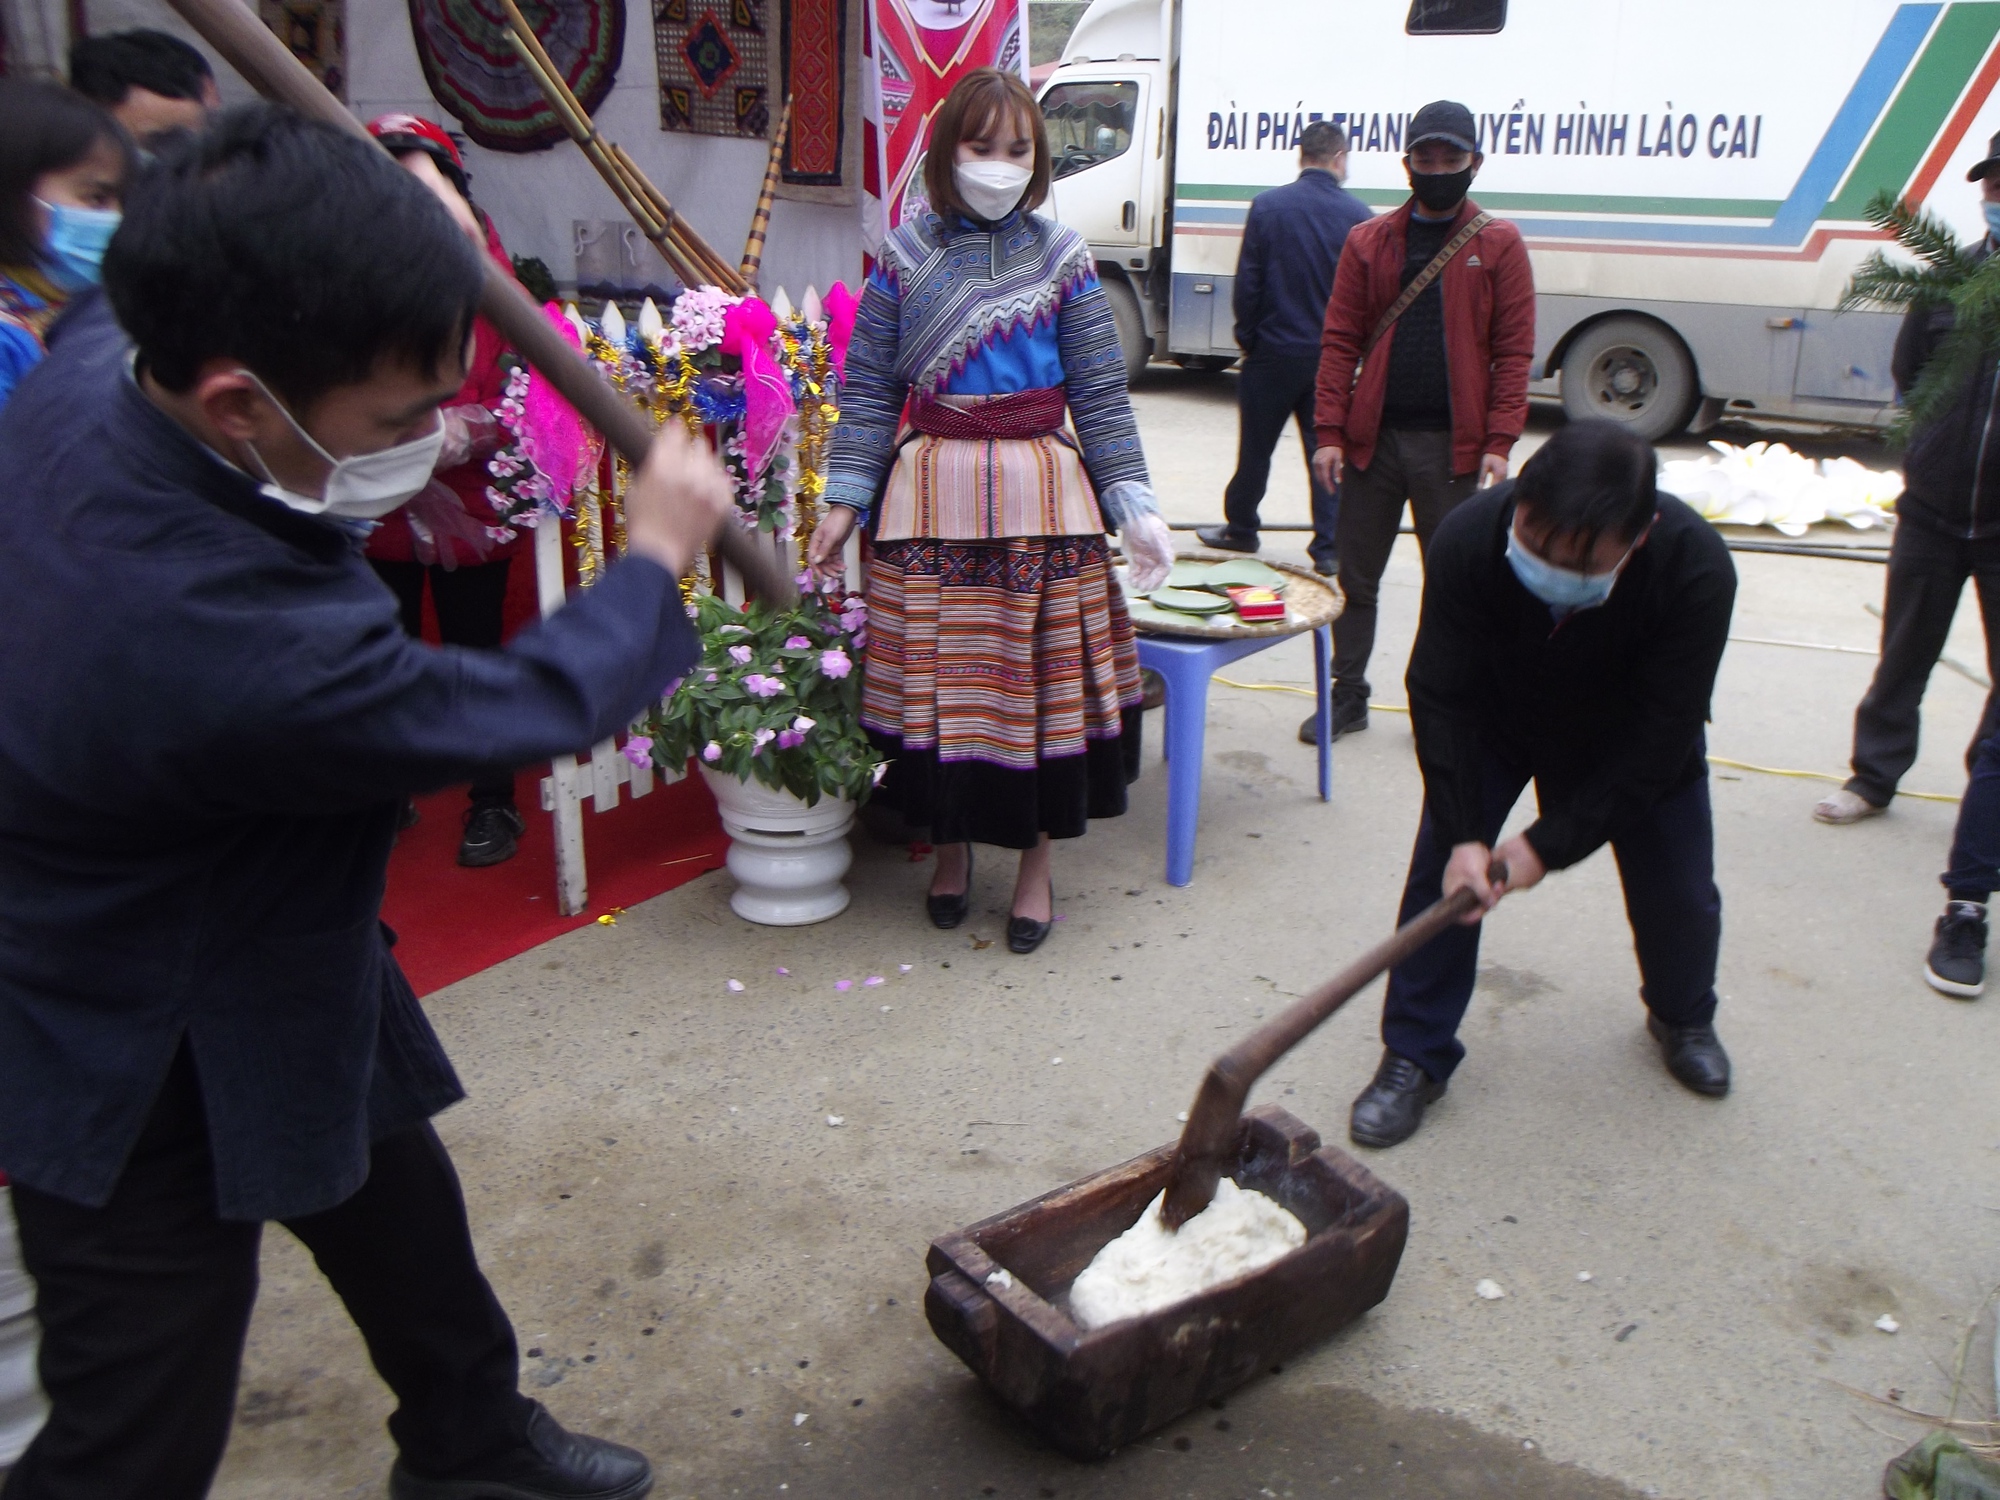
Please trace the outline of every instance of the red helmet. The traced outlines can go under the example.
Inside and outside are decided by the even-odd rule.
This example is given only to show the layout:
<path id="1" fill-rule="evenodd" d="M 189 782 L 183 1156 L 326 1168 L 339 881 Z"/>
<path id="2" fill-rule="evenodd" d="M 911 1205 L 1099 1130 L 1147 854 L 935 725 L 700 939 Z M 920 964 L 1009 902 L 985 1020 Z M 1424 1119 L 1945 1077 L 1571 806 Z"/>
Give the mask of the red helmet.
<path id="1" fill-rule="evenodd" d="M 392 153 L 420 150 L 431 156 L 441 170 L 463 194 L 468 194 L 468 178 L 458 146 L 441 126 L 425 118 L 406 112 L 392 112 L 376 117 L 367 124 L 367 131 Z"/>

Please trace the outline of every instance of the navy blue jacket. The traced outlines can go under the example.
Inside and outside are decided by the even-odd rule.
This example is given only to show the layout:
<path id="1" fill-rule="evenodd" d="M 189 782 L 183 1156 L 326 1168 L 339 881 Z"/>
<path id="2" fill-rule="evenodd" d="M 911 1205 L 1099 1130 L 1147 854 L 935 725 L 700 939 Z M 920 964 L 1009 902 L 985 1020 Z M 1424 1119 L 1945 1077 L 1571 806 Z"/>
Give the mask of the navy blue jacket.
<path id="1" fill-rule="evenodd" d="M 101 303 L 67 319 L 49 354 L 0 413 L 0 997 L 0 1168 L 17 1182 L 92 1207 L 107 1202 L 183 1036 L 191 1049 L 207 1110 L 220 1212 L 230 1219 L 292 1218 L 340 1203 L 366 1179 L 370 1141 L 410 1127 L 463 1096 L 458 1080 L 388 948 L 378 914 L 398 812 L 405 797 L 585 746 L 616 730 L 697 656 L 674 578 L 650 560 L 621 561 L 586 595 L 500 652 L 436 649 L 405 637 L 395 603 L 342 529 L 275 504 L 150 402 L 129 375 L 128 343 Z"/>
<path id="2" fill-rule="evenodd" d="M 1372 217 L 1369 207 L 1343 188 L 1329 171 L 1306 168 L 1294 182 L 1257 194 L 1249 209 L 1233 290 L 1234 338 L 1246 355 L 1319 356 L 1326 308 L 1341 250 L 1351 229 Z"/>

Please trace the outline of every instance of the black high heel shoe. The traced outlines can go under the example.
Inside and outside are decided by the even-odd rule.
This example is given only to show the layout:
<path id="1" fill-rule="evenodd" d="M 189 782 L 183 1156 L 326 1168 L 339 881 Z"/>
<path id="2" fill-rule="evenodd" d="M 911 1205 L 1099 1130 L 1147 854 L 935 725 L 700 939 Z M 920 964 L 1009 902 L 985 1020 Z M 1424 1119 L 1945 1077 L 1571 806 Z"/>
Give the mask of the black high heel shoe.
<path id="1" fill-rule="evenodd" d="M 1054 911 L 1053 883 L 1051 878 L 1049 889 L 1050 894 L 1051 920 L 1043 921 L 1018 915 L 1011 915 L 1008 926 L 1008 946 L 1011 952 L 1022 955 L 1031 954 L 1039 948 L 1052 929 L 1054 922 Z"/>
<path id="2" fill-rule="evenodd" d="M 926 910 L 930 920 L 937 928 L 945 930 L 955 929 L 963 922 L 969 911 L 969 897 L 973 865 L 973 853 L 969 840 L 967 844 L 966 891 L 949 895 L 926 894 Z"/>

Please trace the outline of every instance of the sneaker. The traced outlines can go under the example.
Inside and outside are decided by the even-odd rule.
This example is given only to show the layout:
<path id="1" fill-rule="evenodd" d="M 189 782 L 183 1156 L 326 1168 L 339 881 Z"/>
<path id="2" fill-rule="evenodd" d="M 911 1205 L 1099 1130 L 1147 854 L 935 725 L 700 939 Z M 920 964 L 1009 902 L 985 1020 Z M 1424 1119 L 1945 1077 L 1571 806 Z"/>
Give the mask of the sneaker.
<path id="1" fill-rule="evenodd" d="M 512 805 L 490 804 L 470 808 L 465 816 L 465 829 L 458 854 L 458 864 L 469 867 L 484 867 L 504 862 L 516 854 L 518 837 L 526 830 L 524 820 Z"/>
<path id="2" fill-rule="evenodd" d="M 1336 741 L 1347 734 L 1366 730 L 1368 726 L 1368 706 L 1366 700 L 1361 698 L 1344 699 L 1337 696 L 1332 704 L 1330 740 Z M 1312 714 L 1303 719 L 1298 732 L 1298 739 L 1303 744 L 1317 746 L 1317 714 Z"/>
<path id="3" fill-rule="evenodd" d="M 1925 979 L 1934 990 L 1951 997 L 1969 999 L 1979 996 L 1984 990 L 1984 955 L 1988 938 L 1987 909 L 1983 904 L 1953 899 L 1935 925 L 1934 938 L 1926 959 Z"/>
<path id="4" fill-rule="evenodd" d="M 1254 554 L 1259 550 L 1260 542 L 1256 532 L 1241 532 L 1227 525 L 1196 528 L 1196 536 L 1202 545 L 1214 549 Z"/>
<path id="5" fill-rule="evenodd" d="M 1854 791 L 1843 787 L 1820 800 L 1813 809 L 1813 816 L 1820 822 L 1833 825 L 1845 825 L 1854 823 L 1885 813 L 1886 805 L 1875 804 Z"/>

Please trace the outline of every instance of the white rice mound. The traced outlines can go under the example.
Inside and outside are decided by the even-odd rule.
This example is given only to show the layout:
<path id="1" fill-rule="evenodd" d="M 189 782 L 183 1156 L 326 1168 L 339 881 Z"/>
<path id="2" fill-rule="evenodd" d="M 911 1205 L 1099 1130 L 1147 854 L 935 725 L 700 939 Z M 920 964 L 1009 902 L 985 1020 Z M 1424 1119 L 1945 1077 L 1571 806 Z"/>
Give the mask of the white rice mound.
<path id="1" fill-rule="evenodd" d="M 1153 1200 L 1131 1228 L 1103 1248 L 1075 1281 L 1068 1297 L 1072 1315 L 1086 1330 L 1153 1312 L 1272 1263 L 1304 1243 L 1308 1233 L 1300 1220 L 1265 1194 L 1240 1188 L 1232 1179 L 1222 1177 L 1209 1207 L 1173 1233 L 1159 1219 L 1165 1190 Z"/>

